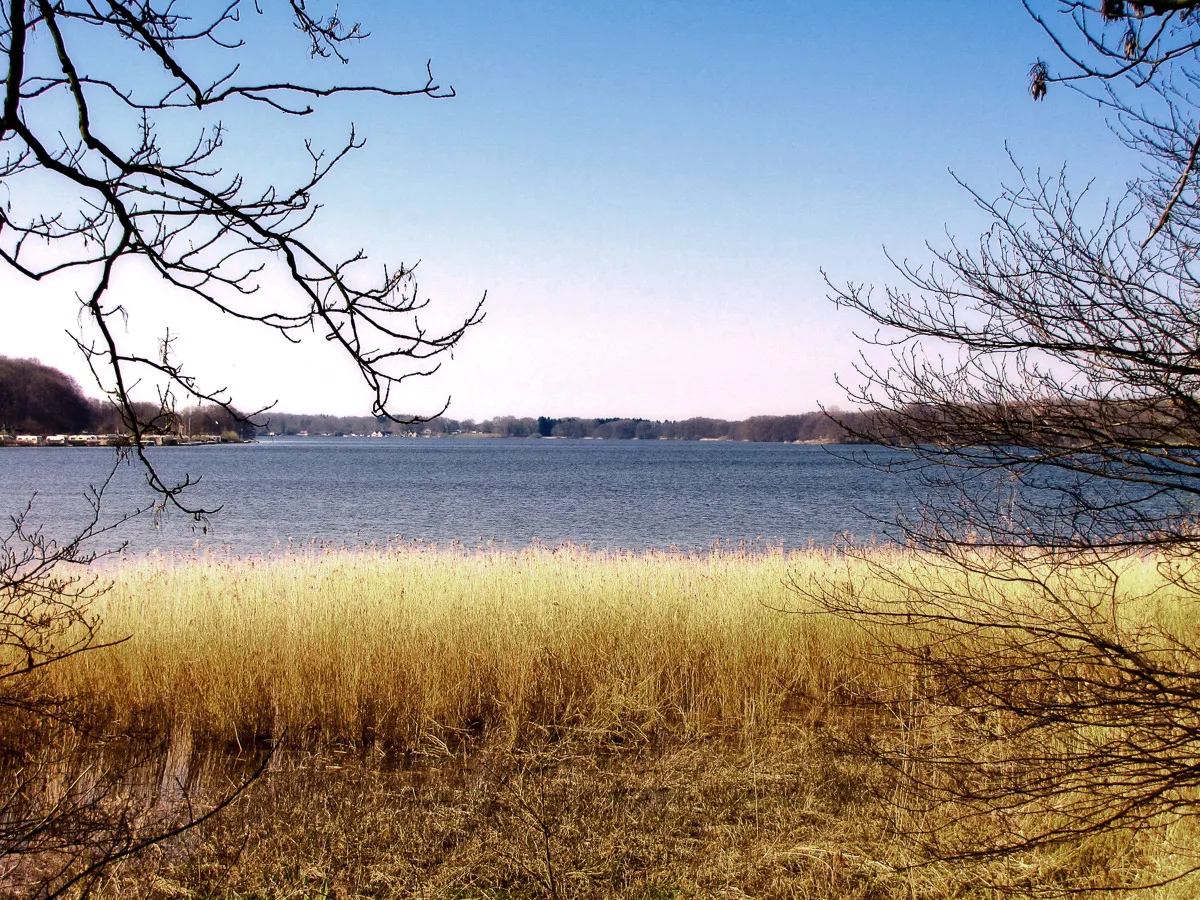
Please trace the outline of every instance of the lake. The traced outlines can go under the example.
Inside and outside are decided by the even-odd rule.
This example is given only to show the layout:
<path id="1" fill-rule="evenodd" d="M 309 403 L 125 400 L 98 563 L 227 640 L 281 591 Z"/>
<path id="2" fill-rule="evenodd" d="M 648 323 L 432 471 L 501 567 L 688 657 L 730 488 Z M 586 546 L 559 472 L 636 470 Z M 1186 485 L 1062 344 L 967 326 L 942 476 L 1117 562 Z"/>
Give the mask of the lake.
<path id="1" fill-rule="evenodd" d="M 356 546 L 408 541 L 475 546 L 490 542 L 511 547 L 569 542 L 603 549 L 708 548 L 718 542 L 801 547 L 830 545 L 846 532 L 863 541 L 883 534 L 883 525 L 897 509 L 912 510 L 918 503 L 906 481 L 859 465 L 854 460 L 888 453 L 877 448 L 715 442 L 492 439 L 273 438 L 250 444 L 154 448 L 148 452 L 165 475 L 200 479 L 187 496 L 191 503 L 222 508 L 200 525 L 175 512 L 156 522 L 148 515 L 121 527 L 132 552 L 228 548 L 236 554 L 254 554 L 313 545 Z M 54 535 L 66 535 L 86 512 L 85 487 L 104 478 L 115 452 L 102 448 L 7 448 L 0 451 L 0 511 L 17 513 L 36 491 L 32 517 Z M 120 467 L 104 500 L 110 517 L 152 499 L 143 471 L 135 464 Z"/>

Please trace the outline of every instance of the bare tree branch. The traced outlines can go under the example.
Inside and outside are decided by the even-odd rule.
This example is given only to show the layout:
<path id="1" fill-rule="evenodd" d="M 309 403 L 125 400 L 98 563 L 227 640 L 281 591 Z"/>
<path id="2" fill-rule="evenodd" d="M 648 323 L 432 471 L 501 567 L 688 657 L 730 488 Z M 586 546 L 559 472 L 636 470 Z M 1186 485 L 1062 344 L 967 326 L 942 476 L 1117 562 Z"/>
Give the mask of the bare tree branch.
<path id="1" fill-rule="evenodd" d="M 1200 872 L 1200 856 L 1187 844 L 1170 844 L 1170 867 L 1122 876 L 1032 878 L 1021 867 L 987 868 L 995 860 L 1023 861 L 1110 835 L 1155 835 L 1169 843 L 1170 827 L 1200 816 L 1200 645 L 1178 614 L 1200 600 L 1200 271 L 1200 197 L 1194 176 L 1200 145 L 1200 2 L 1031 2 L 1026 7 L 1059 51 L 1062 72 L 1038 61 L 1029 80 L 1035 101 L 1054 83 L 1068 83 L 1100 101 L 1118 138 L 1139 155 L 1142 169 L 1123 195 L 1106 200 L 1073 188 L 1065 175 L 1026 171 L 1013 159 L 1014 180 L 993 198 L 962 185 L 990 223 L 978 241 L 931 248 L 928 263 L 893 260 L 900 284 L 883 288 L 829 282 L 833 302 L 863 314 L 873 327 L 847 393 L 868 415 L 844 426 L 889 447 L 874 464 L 910 474 L 927 491 L 924 509 L 895 520 L 909 554 L 889 556 L 851 550 L 859 565 L 839 580 L 799 581 L 793 586 L 812 605 L 871 632 L 878 661 L 896 673 L 898 688 L 858 691 L 853 699 L 888 725 L 850 741 L 849 748 L 893 768 L 898 814 L 918 853 L 916 866 L 943 865 L 1021 894 L 1064 894 L 1165 885 Z"/>
<path id="2" fill-rule="evenodd" d="M 175 361 L 127 347 L 110 326 L 110 317 L 125 306 L 109 297 L 115 274 L 135 264 L 148 264 L 168 288 L 244 323 L 278 332 L 292 341 L 315 329 L 353 360 L 373 397 L 372 413 L 407 422 L 393 411 L 397 388 L 410 379 L 437 371 L 433 359 L 452 349 L 483 316 L 481 298 L 456 324 L 438 333 L 421 327 L 416 316 L 429 302 L 420 296 L 412 265 L 386 265 L 372 276 L 362 250 L 344 259 L 330 259 L 304 237 L 319 209 L 313 197 L 331 171 L 364 143 L 352 127 L 347 140 L 328 155 L 307 144 L 311 173 L 297 184 L 249 192 L 243 178 L 224 164 L 225 134 L 220 122 L 199 121 L 192 149 L 168 156 L 152 114 L 204 116 L 209 108 L 241 101 L 261 104 L 283 115 L 308 115 L 314 102 L 350 93 L 369 93 L 385 98 L 454 96 L 453 88 L 441 88 L 427 62 L 425 84 L 410 89 L 378 85 L 310 85 L 279 81 L 237 83 L 237 63 L 209 76 L 179 53 L 182 47 L 198 42 L 221 54 L 237 54 L 245 45 L 236 35 L 244 5 L 235 1 L 195 21 L 180 3 L 10 1 L 0 28 L 0 45 L 7 54 L 3 115 L 0 119 L 0 179 L 12 201 L 0 210 L 0 260 L 26 277 L 40 282 L 69 272 L 86 273 L 95 286 L 79 300 L 94 336 L 75 341 L 123 417 L 136 446 L 151 434 L 139 417 L 129 390 L 143 376 L 172 386 L 182 394 L 215 403 L 234 413 L 231 397 L 200 387 Z M 345 48 L 367 36 L 359 24 L 315 12 L 313 3 L 291 0 L 292 23 L 308 41 L 311 55 L 347 61 Z M 158 81 L 133 80 L 118 68 L 110 74 L 83 71 L 83 42 L 106 43 L 113 60 L 132 50 L 146 51 L 162 65 Z M 114 116 L 94 122 L 93 109 L 100 94 L 142 114 L 131 136 Z M 182 500 L 187 483 L 167 484 L 142 454 L 150 484 L 168 503 L 202 515 Z M 41 208 L 47 177 L 78 198 L 75 207 Z M 259 291 L 265 277 L 286 277 L 295 295 L 267 303 Z M 75 114 L 69 125 L 55 111 L 65 99 Z M 44 44 L 53 54 L 35 52 Z"/>

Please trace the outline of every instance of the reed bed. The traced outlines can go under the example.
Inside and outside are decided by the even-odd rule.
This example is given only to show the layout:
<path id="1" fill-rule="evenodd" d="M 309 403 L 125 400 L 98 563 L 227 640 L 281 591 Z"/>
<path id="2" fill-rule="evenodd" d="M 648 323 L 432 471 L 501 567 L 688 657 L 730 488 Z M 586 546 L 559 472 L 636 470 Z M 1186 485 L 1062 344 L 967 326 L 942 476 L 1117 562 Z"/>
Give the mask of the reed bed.
<path id="1" fill-rule="evenodd" d="M 458 552 L 408 548 L 386 552 L 334 552 L 259 558 L 164 556 L 124 563 L 113 571 L 114 586 L 96 606 L 107 640 L 129 638 L 116 647 L 82 655 L 54 668 L 58 691 L 88 698 L 91 714 L 105 719 L 112 731 L 167 735 L 184 726 L 197 741 L 238 744 L 282 737 L 289 745 L 376 744 L 412 751 L 477 735 L 510 744 L 532 729 L 571 729 L 614 738 L 646 738 L 665 728 L 685 738 L 732 725 L 744 731 L 772 727 L 788 716 L 822 709 L 848 688 L 857 694 L 898 676 L 895 669 L 870 659 L 870 634 L 845 618 L 801 614 L 815 609 L 804 593 L 840 585 L 878 602 L 903 599 L 903 582 L 938 583 L 940 591 L 976 590 L 954 572 L 931 573 L 928 562 L 896 550 L 879 550 L 865 559 L 824 552 L 613 553 L 536 547 L 520 552 Z M 1123 614 L 1172 618 L 1183 631 L 1193 626 L 1194 611 L 1182 610 L 1153 558 L 1123 560 L 1115 573 L 1127 602 Z M 1013 584 L 1009 603 L 1038 603 L 1023 585 Z"/>
<path id="2" fill-rule="evenodd" d="M 254 559 L 160 557 L 125 564 L 114 570 L 114 587 L 95 608 L 104 623 L 103 638 L 130 638 L 116 647 L 78 657 L 54 672 L 65 695 L 88 696 L 94 714 L 106 716 L 115 731 L 168 733 L 185 723 L 197 740 L 239 743 L 284 735 L 289 743 L 381 743 L 407 749 L 485 732 L 491 740 L 514 741 L 528 728 L 590 730 L 599 735 L 645 737 L 666 726 L 686 736 L 735 722 L 740 729 L 764 728 L 848 682 L 870 676 L 853 661 L 864 636 L 852 624 L 791 614 L 802 605 L 790 583 L 845 564 L 822 553 L 613 554 L 561 549 L 473 553 L 409 550 L 384 553 L 342 552 Z"/>
<path id="3" fill-rule="evenodd" d="M 196 791 L 237 781 L 222 768 L 264 740 L 280 746 L 271 769 L 237 806 L 165 851 L 113 867 L 100 891 L 104 896 L 657 897 L 750 896 L 940 897 L 993 896 L 986 879 L 1014 879 L 1037 888 L 1149 882 L 1178 870 L 1177 850 L 1195 845 L 1194 824 L 1091 837 L 1040 853 L 963 870 L 944 865 L 912 868 L 919 829 L 903 812 L 904 780 L 878 760 L 838 749 L 856 730 L 889 729 L 855 698 L 892 693 L 911 675 L 906 660 L 879 656 L 879 626 L 819 613 L 821 591 L 842 591 L 872 605 L 904 602 L 935 587 L 943 599 L 1000 590 L 996 599 L 1035 611 L 1058 574 L 999 583 L 894 549 L 851 557 L 829 552 L 600 553 L 571 547 L 477 552 L 412 548 L 246 558 L 163 556 L 123 562 L 106 573 L 114 584 L 92 610 L 104 621 L 102 638 L 125 642 L 66 660 L 47 673 L 55 692 L 82 700 L 93 729 L 157 741 L 167 757 L 157 781 Z M 1071 576 L 1084 595 L 1111 596 L 1124 624 L 1155 621 L 1188 639 L 1195 634 L 1194 577 L 1151 557 L 1131 557 Z M 1194 878 L 1145 896 L 1189 897 Z"/>

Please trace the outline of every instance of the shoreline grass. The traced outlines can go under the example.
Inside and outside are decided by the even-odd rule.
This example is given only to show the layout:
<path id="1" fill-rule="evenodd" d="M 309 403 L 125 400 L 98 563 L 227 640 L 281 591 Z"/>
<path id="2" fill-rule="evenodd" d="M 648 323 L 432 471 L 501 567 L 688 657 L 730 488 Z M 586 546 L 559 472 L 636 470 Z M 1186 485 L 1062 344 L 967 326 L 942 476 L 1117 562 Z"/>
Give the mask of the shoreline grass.
<path id="1" fill-rule="evenodd" d="M 789 614 L 809 608 L 797 585 L 833 584 L 886 598 L 900 588 L 880 578 L 876 564 L 924 578 L 927 564 L 913 554 L 883 547 L 860 559 L 829 552 L 603 553 L 568 547 L 515 551 L 421 550 L 412 547 L 382 552 L 331 552 L 259 558 L 200 556 L 147 557 L 110 567 L 113 588 L 94 605 L 106 639 L 130 636 L 123 644 L 68 659 L 48 672 L 47 687 L 74 698 L 107 734 L 157 741 L 164 748 L 163 772 L 149 779 L 197 791 L 236 780 L 226 762 L 271 741 L 283 747 L 274 766 L 235 808 L 164 851 L 115 868 L 99 892 L 104 896 L 671 897 L 721 896 L 894 898 L 993 896 L 984 876 L 1025 879 L 1033 887 L 1118 884 L 1174 870 L 1177 850 L 1194 842 L 1193 827 L 1091 838 L 1029 857 L 957 871 L 944 865 L 913 869 L 917 823 L 905 817 L 901 780 L 887 766 L 842 750 L 846 735 L 890 727 L 854 700 L 901 684 L 906 671 L 874 657 L 871 631 L 843 618 Z M 1135 557 L 1114 568 L 1132 615 L 1171 619 L 1182 632 L 1195 629 L 1194 611 L 1175 608 L 1157 559 Z M 1142 896 L 1185 897 L 1194 880 Z M 953 591 L 953 573 L 934 576 Z"/>
<path id="2" fill-rule="evenodd" d="M 649 734 L 666 726 L 687 736 L 734 722 L 744 730 L 769 725 L 806 702 L 819 702 L 836 686 L 867 675 L 853 669 L 854 648 L 865 639 L 851 624 L 786 615 L 798 600 L 788 581 L 841 563 L 821 553 L 616 554 L 563 548 L 480 554 L 406 550 L 385 554 L 344 552 L 272 558 L 160 557 L 114 568 L 114 588 L 96 604 L 106 640 L 130 636 L 121 646 L 69 660 L 54 673 L 64 694 L 87 696 L 95 714 L 107 716 L 114 730 L 169 732 L 184 721 L 200 741 L 242 743 L 286 733 L 293 744 L 381 742 L 401 749 L 486 732 L 492 741 L 515 741 L 528 726 Z"/>
<path id="3" fill-rule="evenodd" d="M 697 554 L 652 551 L 616 553 L 537 546 L 520 551 L 402 548 L 386 551 L 332 551 L 271 557 L 155 556 L 124 562 L 101 573 L 113 582 L 91 610 L 102 620 L 101 640 L 128 639 L 117 646 L 76 656 L 51 669 L 49 688 L 62 696 L 81 697 L 111 732 L 166 736 L 185 726 L 200 743 L 240 745 L 283 737 L 288 746 L 373 745 L 403 751 L 485 735 L 493 742 L 518 742 L 529 729 L 567 729 L 634 738 L 666 729 L 685 738 L 730 726 L 748 733 L 798 715 L 819 714 L 839 697 L 895 683 L 900 667 L 871 656 L 871 631 L 843 617 L 796 614 L 816 609 L 804 590 L 844 590 L 877 604 L 903 601 L 907 582 L 949 604 L 959 590 L 1028 609 L 1043 601 L 1018 577 L 1008 584 L 946 570 L 903 550 L 882 547 L 856 557 L 830 551 L 734 550 Z M 1093 590 L 1102 602 L 1118 590 L 1126 621 L 1146 614 L 1187 634 L 1195 616 L 1153 558 L 1138 557 L 1096 573 Z"/>

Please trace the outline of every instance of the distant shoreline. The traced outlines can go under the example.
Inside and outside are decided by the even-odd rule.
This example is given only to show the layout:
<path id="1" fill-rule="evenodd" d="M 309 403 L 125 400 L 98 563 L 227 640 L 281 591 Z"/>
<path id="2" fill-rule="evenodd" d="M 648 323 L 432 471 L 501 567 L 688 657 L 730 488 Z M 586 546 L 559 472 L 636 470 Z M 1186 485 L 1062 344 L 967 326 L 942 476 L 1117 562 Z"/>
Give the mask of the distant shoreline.
<path id="1" fill-rule="evenodd" d="M 476 432 L 459 434 L 437 433 L 413 435 L 393 434 L 366 435 L 362 434 L 270 434 L 261 436 L 261 440 L 296 439 L 379 439 L 384 438 L 394 440 L 456 439 L 477 440 L 522 440 L 618 442 L 682 442 L 686 441 L 708 443 L 783 443 L 805 445 L 830 445 L 865 442 L 846 437 L 840 440 L 826 437 L 811 439 L 779 440 L 726 437 L 706 437 L 694 438 L 672 437 L 646 437 L 614 438 L 587 436 L 580 437 L 556 435 L 543 436 L 539 434 L 525 435 L 509 435 Z"/>
<path id="2" fill-rule="evenodd" d="M 848 438 L 839 440 L 825 437 L 813 439 L 779 440 L 724 437 L 685 438 L 681 437 L 647 437 L 613 438 L 588 436 L 574 437 L 555 435 L 545 436 L 538 434 L 518 436 L 489 433 L 470 433 L 454 434 L 438 433 L 411 435 L 389 433 L 383 434 L 322 434 L 270 434 L 248 439 L 209 435 L 199 435 L 192 437 L 161 436 L 164 440 L 143 440 L 143 446 L 168 447 L 190 447 L 235 444 L 248 444 L 282 439 L 293 440 L 343 439 L 350 440 L 377 440 L 384 439 L 401 441 L 424 440 L 521 440 L 627 442 L 770 443 L 817 446 L 866 443 Z M 133 441 L 126 435 L 78 435 L 63 440 L 61 436 L 45 435 L 0 435 L 0 448 L 44 449 L 133 447 Z"/>
<path id="3" fill-rule="evenodd" d="M 0 447 L 32 448 L 132 447 L 134 442 L 131 436 L 122 434 L 82 434 L 64 435 L 28 434 L 0 435 Z M 191 446 L 250 443 L 255 441 L 221 435 L 197 435 L 191 436 L 163 435 L 143 436 L 142 446 Z"/>

